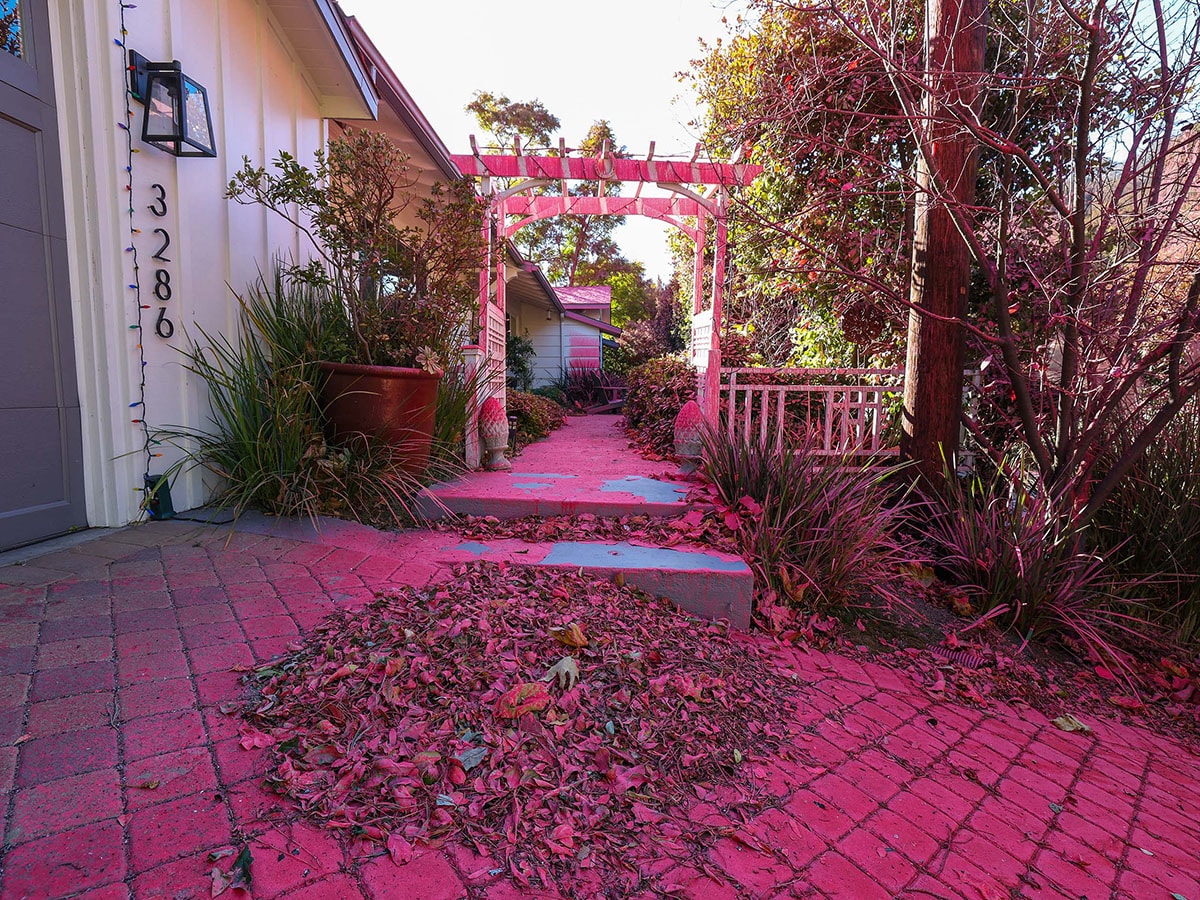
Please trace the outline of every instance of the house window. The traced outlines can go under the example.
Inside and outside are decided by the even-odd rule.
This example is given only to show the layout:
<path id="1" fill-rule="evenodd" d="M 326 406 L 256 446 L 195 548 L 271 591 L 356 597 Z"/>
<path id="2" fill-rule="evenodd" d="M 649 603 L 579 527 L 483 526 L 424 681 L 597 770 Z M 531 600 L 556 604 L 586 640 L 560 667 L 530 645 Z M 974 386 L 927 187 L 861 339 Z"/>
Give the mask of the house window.
<path id="1" fill-rule="evenodd" d="M 9 53 L 17 57 L 22 57 L 22 36 L 20 6 L 20 0 L 0 0 L 0 51 Z"/>

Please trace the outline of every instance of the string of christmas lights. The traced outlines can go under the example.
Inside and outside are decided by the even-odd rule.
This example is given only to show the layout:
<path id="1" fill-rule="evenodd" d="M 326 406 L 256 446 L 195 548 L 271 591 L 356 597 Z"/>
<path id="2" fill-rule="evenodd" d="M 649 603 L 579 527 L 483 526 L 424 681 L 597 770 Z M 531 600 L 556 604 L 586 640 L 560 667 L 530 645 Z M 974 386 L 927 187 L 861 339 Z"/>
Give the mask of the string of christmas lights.
<path id="1" fill-rule="evenodd" d="M 114 39 L 114 44 L 121 49 L 121 68 L 124 87 L 124 105 L 125 121 L 116 124 L 125 134 L 127 157 L 125 189 L 130 241 L 124 251 L 131 256 L 132 278 L 127 287 L 132 292 L 136 313 L 134 323 L 127 327 L 136 334 L 136 349 L 139 366 L 137 396 L 127 407 L 136 413 L 130 421 L 141 430 L 144 461 L 142 486 L 133 489 L 144 494 L 140 507 L 146 509 L 151 498 L 150 475 L 153 460 L 163 455 L 153 449 L 159 442 L 152 438 L 146 415 L 146 362 L 144 346 L 144 311 L 151 307 L 143 302 L 140 275 L 140 269 L 136 238 L 141 232 L 136 226 L 133 184 L 133 167 L 134 155 L 140 152 L 134 145 L 132 128 L 134 95 L 129 75 L 130 69 L 127 43 L 126 10 L 135 9 L 137 5 L 118 0 L 120 36 Z"/>

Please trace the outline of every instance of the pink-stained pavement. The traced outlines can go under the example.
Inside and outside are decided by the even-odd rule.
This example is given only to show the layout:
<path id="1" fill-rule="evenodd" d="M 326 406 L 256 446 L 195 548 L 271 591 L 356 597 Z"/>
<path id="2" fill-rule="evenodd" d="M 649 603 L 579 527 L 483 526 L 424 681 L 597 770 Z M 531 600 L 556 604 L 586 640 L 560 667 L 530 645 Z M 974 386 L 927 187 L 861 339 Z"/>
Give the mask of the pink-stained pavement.
<path id="1" fill-rule="evenodd" d="M 297 818 L 284 801 L 261 787 L 267 751 L 241 749 L 235 719 L 221 713 L 221 704 L 245 696 L 236 668 L 270 659 L 334 608 L 359 603 L 389 584 L 422 584 L 440 576 L 438 547 L 453 543 L 444 532 L 379 538 L 388 555 L 309 542 L 174 522 L 134 527 L 0 571 L 0 772 L 5 806 L 2 897 L 208 897 L 209 852 L 250 843 L 255 897 L 504 898 L 523 895 L 478 858 L 455 846 L 427 851 L 403 869 L 383 858 L 353 859 L 335 836 Z M 905 673 L 835 655 L 773 646 L 780 669 L 794 674 L 799 699 L 790 715 L 795 729 L 784 754 L 750 763 L 751 791 L 721 790 L 689 810 L 712 825 L 713 845 L 706 858 L 681 864 L 667 858 L 646 878 L 646 897 L 675 886 L 677 897 L 1129 897 L 1200 897 L 1200 759 L 1176 742 L 1134 726 L 1095 720 L 1093 735 L 1061 733 L 1037 713 L 1000 707 L 985 712 L 930 699 Z M 595 884 L 559 885 L 561 896 L 594 896 Z"/>
<path id="2" fill-rule="evenodd" d="M 278 655 L 332 610 L 361 604 L 388 586 L 435 584 L 455 564 L 479 556 L 451 533 L 417 530 L 393 535 L 332 521 L 318 535 L 306 524 L 249 517 L 238 532 L 176 520 L 132 527 L 0 569 L 0 807 L 4 821 L 0 898 L 207 898 L 211 893 L 209 852 L 251 847 L 254 897 L 439 899 L 603 896 L 603 872 L 541 893 L 522 892 L 489 861 L 453 844 L 424 850 L 404 868 L 383 857 L 354 857 L 338 837 L 298 817 L 286 801 L 262 787 L 270 751 L 241 749 L 236 720 L 221 708 L 247 696 L 240 671 Z M 645 848 L 657 861 L 644 866 L 641 897 L 714 898 L 1065 898 L 1200 898 L 1200 760 L 1190 748 L 1133 724 L 1089 719 L 1092 734 L 1060 732 L 1040 713 L 998 705 L 984 711 L 931 698 L 905 671 L 780 644 L 751 634 L 741 639 L 763 646 L 794 680 L 796 693 L 787 710 L 792 732 L 780 752 L 763 758 L 748 748 L 746 789 L 721 787 L 691 802 L 683 813 L 711 826 L 711 846 L 699 857 L 679 861 L 657 846 Z M 536 473 L 525 453 L 515 468 Z"/>
<path id="3" fill-rule="evenodd" d="M 531 515 L 568 515 L 588 513 L 611 516 L 638 515 L 678 515 L 687 511 L 687 485 L 673 481 L 671 463 L 647 461 L 631 451 L 618 416 L 568 417 L 566 424 L 547 439 L 530 445 L 512 462 L 512 472 L 478 472 L 463 479 L 431 488 L 431 493 L 454 513 L 509 518 Z"/>

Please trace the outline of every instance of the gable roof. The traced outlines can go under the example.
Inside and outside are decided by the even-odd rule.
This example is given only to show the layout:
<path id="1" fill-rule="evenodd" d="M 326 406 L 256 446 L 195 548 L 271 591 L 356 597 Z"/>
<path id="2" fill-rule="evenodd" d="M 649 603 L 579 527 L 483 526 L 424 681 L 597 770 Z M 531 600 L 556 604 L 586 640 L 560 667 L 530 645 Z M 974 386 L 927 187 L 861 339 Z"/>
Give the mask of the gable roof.
<path id="1" fill-rule="evenodd" d="M 556 287 L 555 290 L 563 306 L 568 309 L 591 308 L 611 308 L 611 296 L 612 288 L 608 285 L 581 285 L 579 286 Z"/>
<path id="2" fill-rule="evenodd" d="M 568 321 L 593 327 L 603 334 L 619 337 L 623 334 L 623 329 L 579 313 L 567 310 L 563 317 Z"/>
<path id="3" fill-rule="evenodd" d="M 354 119 L 375 118 L 378 110 L 378 98 L 356 53 L 345 27 L 344 16 L 334 0 L 264 0 L 280 29 L 292 46 L 312 81 L 318 95 L 321 115 L 327 118 L 341 117 Z"/>

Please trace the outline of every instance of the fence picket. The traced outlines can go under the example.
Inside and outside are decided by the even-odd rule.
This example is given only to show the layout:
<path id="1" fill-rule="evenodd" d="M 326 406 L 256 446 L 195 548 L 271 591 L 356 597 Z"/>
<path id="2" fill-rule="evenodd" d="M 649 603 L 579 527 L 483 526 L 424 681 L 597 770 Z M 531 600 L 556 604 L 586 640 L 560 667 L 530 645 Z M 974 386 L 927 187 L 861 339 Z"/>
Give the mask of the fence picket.
<path id="1" fill-rule="evenodd" d="M 726 400 L 726 432 L 730 438 L 739 435 L 748 442 L 754 434 L 762 442 L 771 441 L 777 448 L 783 446 L 788 426 L 788 407 L 790 397 L 803 402 L 803 416 L 796 421 L 810 432 L 815 429 L 822 439 L 821 454 L 835 456 L 857 453 L 885 456 L 898 455 L 898 449 L 883 446 L 888 423 L 885 417 L 885 392 L 902 390 L 902 369 L 853 369 L 789 370 L 744 368 L 721 370 L 727 381 L 720 388 Z M 747 384 L 738 377 L 779 374 L 821 377 L 842 376 L 851 383 Z"/>

